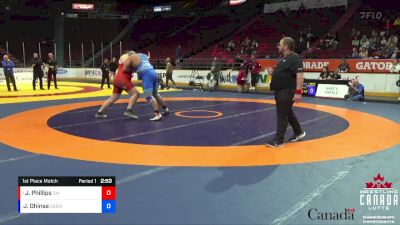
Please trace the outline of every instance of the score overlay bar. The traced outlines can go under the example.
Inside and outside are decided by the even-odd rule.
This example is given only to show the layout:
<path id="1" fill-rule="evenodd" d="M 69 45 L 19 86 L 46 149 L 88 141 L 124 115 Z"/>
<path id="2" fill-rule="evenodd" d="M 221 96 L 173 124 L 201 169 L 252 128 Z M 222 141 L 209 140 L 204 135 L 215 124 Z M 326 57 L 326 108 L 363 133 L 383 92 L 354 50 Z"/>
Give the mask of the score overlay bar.
<path id="1" fill-rule="evenodd" d="M 18 212 L 21 213 L 115 213 L 116 209 L 116 182 L 115 177 L 34 177 L 18 177 Z"/>

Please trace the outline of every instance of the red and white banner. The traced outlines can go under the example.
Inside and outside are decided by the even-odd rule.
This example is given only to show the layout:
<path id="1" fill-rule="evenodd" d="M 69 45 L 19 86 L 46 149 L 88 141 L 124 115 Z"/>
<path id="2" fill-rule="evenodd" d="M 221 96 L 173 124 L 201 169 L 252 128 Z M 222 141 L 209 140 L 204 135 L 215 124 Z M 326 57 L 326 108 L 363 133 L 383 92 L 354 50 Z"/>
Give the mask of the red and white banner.
<path id="1" fill-rule="evenodd" d="M 392 65 L 395 61 L 394 59 L 350 59 L 346 60 L 350 67 L 349 72 L 354 73 L 389 73 Z M 324 66 L 328 66 L 330 71 L 336 70 L 343 61 L 340 59 L 304 59 L 303 61 L 304 71 L 309 72 L 321 72 Z M 260 59 L 259 62 L 264 69 L 268 67 L 274 67 L 276 63 L 276 60 L 266 59 Z"/>
<path id="2" fill-rule="evenodd" d="M 77 3 L 73 3 L 72 5 L 72 9 L 75 10 L 95 10 L 95 8 L 94 4 L 89 4 Z"/>

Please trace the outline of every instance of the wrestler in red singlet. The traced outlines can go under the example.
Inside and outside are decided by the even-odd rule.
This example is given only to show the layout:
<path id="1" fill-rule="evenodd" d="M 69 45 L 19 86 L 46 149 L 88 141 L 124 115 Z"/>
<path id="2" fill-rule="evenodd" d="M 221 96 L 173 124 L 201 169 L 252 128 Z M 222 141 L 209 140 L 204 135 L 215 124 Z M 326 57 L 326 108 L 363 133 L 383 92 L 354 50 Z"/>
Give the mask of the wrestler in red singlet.
<path id="1" fill-rule="evenodd" d="M 124 89 L 127 93 L 128 92 L 133 88 L 134 88 L 134 84 L 131 82 L 132 76 L 132 71 L 128 72 L 124 71 L 123 68 L 123 64 L 118 63 L 118 69 L 117 74 L 115 78 L 113 88 L 114 86 L 113 93 L 116 94 L 121 94 Z"/>

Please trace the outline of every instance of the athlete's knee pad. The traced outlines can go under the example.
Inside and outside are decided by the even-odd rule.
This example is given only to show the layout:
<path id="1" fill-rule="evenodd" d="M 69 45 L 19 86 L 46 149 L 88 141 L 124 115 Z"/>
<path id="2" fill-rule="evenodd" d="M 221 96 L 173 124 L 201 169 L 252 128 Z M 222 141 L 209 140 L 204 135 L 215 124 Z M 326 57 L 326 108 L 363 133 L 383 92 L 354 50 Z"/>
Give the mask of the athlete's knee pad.
<path id="1" fill-rule="evenodd" d="M 150 95 L 145 98 L 146 99 L 148 103 L 150 103 L 156 100 L 155 99 L 152 95 Z"/>

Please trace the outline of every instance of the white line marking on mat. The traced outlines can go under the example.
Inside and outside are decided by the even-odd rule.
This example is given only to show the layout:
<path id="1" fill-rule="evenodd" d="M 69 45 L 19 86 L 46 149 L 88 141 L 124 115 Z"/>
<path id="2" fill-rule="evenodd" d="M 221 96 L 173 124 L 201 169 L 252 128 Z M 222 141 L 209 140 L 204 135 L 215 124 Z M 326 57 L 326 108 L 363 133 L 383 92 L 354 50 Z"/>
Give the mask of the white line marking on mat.
<path id="1" fill-rule="evenodd" d="M 271 224 L 272 225 L 280 225 L 286 222 L 287 220 L 298 212 L 306 206 L 315 199 L 320 196 L 323 192 L 331 187 L 336 183 L 341 180 L 345 177 L 356 167 L 366 160 L 366 159 L 370 154 L 359 157 L 355 162 L 353 162 L 348 165 L 342 170 L 338 172 L 307 195 L 300 201 L 298 202 L 294 205 L 290 209 L 274 220 Z"/>

